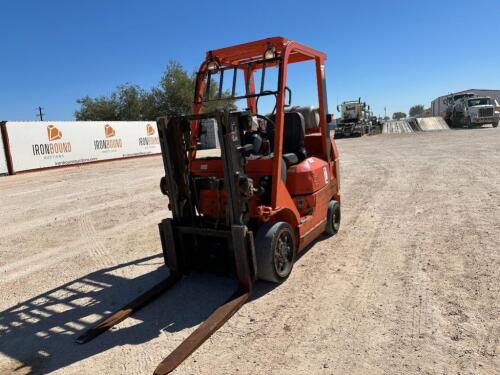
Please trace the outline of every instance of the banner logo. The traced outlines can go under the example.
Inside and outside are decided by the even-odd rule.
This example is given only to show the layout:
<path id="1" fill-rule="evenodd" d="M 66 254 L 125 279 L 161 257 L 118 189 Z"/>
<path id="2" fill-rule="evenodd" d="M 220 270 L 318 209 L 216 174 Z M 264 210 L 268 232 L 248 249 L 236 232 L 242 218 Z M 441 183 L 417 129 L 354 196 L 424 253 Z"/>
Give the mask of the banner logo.
<path id="1" fill-rule="evenodd" d="M 122 148 L 123 144 L 122 143 L 122 139 L 118 138 L 113 138 L 116 134 L 115 130 L 107 123 L 104 127 L 104 134 L 106 139 L 100 139 L 94 140 L 94 150 L 104 150 L 105 152 L 112 151 L 117 149 Z"/>
<path id="2" fill-rule="evenodd" d="M 106 138 L 110 138 L 115 136 L 115 130 L 108 124 L 106 124 L 104 128 L 105 132 L 105 136 Z"/>
<path id="3" fill-rule="evenodd" d="M 159 144 L 159 138 L 155 135 L 155 131 L 154 127 L 150 124 L 148 123 L 146 127 L 146 131 L 147 135 L 146 137 L 140 137 L 139 140 L 139 145 L 142 146 L 151 146 Z"/>
<path id="4" fill-rule="evenodd" d="M 62 138 L 62 132 L 57 128 L 53 125 L 48 125 L 47 128 L 48 135 L 48 139 L 49 141 L 53 141 L 58 140 Z"/>
<path id="5" fill-rule="evenodd" d="M 47 131 L 48 141 L 52 143 L 32 144 L 32 151 L 34 156 L 44 156 L 45 158 L 62 157 L 62 154 L 71 152 L 71 142 L 53 142 L 62 139 L 63 135 L 59 129 L 53 125 L 47 125 Z M 60 155 L 58 156 L 50 156 L 52 155 Z"/>
<path id="6" fill-rule="evenodd" d="M 153 126 L 151 126 L 148 122 L 147 127 L 147 135 L 149 136 L 153 136 L 155 134 L 155 130 L 154 130 Z"/>

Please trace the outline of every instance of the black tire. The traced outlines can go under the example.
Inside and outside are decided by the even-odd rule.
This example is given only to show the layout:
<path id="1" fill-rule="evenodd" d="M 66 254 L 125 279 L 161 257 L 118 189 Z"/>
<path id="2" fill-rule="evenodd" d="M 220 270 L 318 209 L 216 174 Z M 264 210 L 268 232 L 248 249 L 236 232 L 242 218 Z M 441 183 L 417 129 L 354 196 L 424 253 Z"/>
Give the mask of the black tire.
<path id="1" fill-rule="evenodd" d="M 265 223 L 258 229 L 255 244 L 257 263 L 257 274 L 258 278 L 267 281 L 277 283 L 281 283 L 285 281 L 291 273 L 296 257 L 296 244 L 294 231 L 288 223 L 284 222 L 276 222 L 274 223 Z"/>
<path id="2" fill-rule="evenodd" d="M 497 128 L 499 124 L 498 120 L 496 123 L 495 121 L 492 125 L 493 128 Z"/>
<path id="3" fill-rule="evenodd" d="M 325 233 L 329 235 L 334 235 L 338 232 L 340 228 L 341 214 L 341 208 L 339 202 L 335 201 L 336 200 L 331 200 L 328 205 L 327 218 L 327 222 L 325 230 Z"/>
<path id="4" fill-rule="evenodd" d="M 463 122 L 464 124 L 464 128 L 471 128 L 472 126 L 472 125 L 470 117 L 466 117 L 467 118 L 464 118 Z"/>

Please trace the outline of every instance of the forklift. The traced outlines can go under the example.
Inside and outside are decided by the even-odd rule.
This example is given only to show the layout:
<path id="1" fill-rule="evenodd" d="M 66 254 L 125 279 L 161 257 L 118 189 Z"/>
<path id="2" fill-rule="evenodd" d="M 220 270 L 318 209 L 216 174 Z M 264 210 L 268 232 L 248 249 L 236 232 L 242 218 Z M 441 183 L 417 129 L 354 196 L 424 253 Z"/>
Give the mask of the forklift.
<path id="1" fill-rule="evenodd" d="M 77 343 L 86 343 L 125 319 L 170 288 L 186 274 L 199 270 L 222 271 L 234 275 L 238 282 L 238 288 L 226 302 L 218 308 L 184 341 L 158 365 L 154 374 L 169 374 L 230 318 L 250 297 L 256 279 L 280 284 L 287 279 L 299 254 L 322 234 L 333 235 L 338 232 L 341 218 L 340 196 L 339 152 L 327 126 L 328 118 L 325 70 L 326 54 L 282 37 L 273 37 L 230 47 L 209 51 L 197 74 L 192 114 L 177 114 L 159 118 L 157 122 L 165 173 L 160 182 L 160 189 L 168 198 L 172 216 L 158 224 L 165 263 L 170 272 L 167 278 L 87 331 L 77 339 Z M 317 91 L 319 102 L 317 107 L 291 106 L 292 91 L 287 85 L 287 65 L 311 61 L 315 63 Z M 215 120 L 221 156 L 200 157 L 201 121 Z M 247 106 L 242 110 L 217 109 L 211 112 L 203 111 L 208 103 L 217 102 L 224 108 L 224 102 L 242 100 Z M 276 99 L 273 110 L 268 114 L 258 113 L 258 101 L 265 96 Z M 275 68 L 277 81 L 266 85 L 266 73 Z"/>

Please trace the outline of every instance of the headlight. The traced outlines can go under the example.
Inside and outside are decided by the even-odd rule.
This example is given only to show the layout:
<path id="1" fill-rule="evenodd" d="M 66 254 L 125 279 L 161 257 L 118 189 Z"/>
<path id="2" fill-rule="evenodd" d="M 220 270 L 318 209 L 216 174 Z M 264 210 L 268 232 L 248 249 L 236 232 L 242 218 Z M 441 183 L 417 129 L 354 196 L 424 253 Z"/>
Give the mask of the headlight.
<path id="1" fill-rule="evenodd" d="M 264 55 L 264 59 L 266 59 L 266 60 L 275 58 L 276 54 L 275 48 L 274 47 L 270 47 L 265 51 Z"/>
<path id="2" fill-rule="evenodd" d="M 217 72 L 219 69 L 219 64 L 215 61 L 211 61 L 208 63 L 207 70 L 213 72 Z"/>

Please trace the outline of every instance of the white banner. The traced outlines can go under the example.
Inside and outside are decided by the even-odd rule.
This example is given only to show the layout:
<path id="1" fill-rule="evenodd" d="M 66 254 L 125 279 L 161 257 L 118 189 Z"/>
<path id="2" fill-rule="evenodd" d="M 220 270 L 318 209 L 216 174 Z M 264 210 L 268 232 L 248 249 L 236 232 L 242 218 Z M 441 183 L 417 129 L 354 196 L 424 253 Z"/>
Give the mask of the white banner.
<path id="1" fill-rule="evenodd" d="M 14 172 L 106 160 L 148 155 L 161 153 L 156 123 L 152 122 L 125 121 L 121 122 L 7 122 L 6 127 L 8 136 Z"/>
<path id="2" fill-rule="evenodd" d="M 8 172 L 8 169 L 6 160 L 4 146 L 2 140 L 0 136 L 0 175 L 9 173 Z"/>

